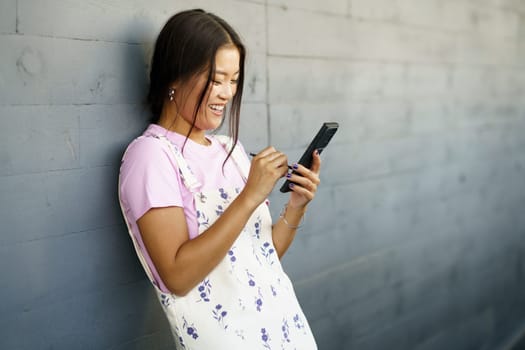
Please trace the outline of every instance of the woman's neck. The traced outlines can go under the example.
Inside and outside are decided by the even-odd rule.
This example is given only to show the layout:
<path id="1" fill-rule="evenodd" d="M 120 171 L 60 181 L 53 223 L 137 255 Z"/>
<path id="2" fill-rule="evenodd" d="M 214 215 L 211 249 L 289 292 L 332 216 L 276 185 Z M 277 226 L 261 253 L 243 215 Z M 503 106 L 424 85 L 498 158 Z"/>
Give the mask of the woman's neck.
<path id="1" fill-rule="evenodd" d="M 204 130 L 199 129 L 187 122 L 182 116 L 173 114 L 162 113 L 161 117 L 159 118 L 158 125 L 170 131 L 186 136 L 191 140 L 199 144 L 207 146 L 212 143 L 206 138 L 206 134 Z M 192 132 L 188 135 L 190 131 Z"/>

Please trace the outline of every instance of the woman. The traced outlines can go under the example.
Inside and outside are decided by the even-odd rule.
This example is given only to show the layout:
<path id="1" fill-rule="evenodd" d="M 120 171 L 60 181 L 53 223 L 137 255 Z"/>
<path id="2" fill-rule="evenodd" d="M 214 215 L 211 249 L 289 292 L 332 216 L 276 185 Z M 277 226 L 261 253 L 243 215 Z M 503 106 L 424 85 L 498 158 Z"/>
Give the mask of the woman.
<path id="1" fill-rule="evenodd" d="M 244 74 L 245 49 L 236 32 L 221 18 L 201 10 L 190 10 L 176 14 L 167 22 L 157 38 L 151 66 L 148 100 L 154 121 L 142 135 L 130 144 L 123 158 L 120 172 L 119 193 L 122 209 L 139 258 L 155 289 L 169 321 L 179 349 L 317 349 L 315 341 L 287 276 L 283 271 L 279 260 L 290 245 L 308 204 L 314 197 L 319 181 L 320 158 L 316 152 L 311 170 L 295 164 L 296 174 L 289 173 L 287 156 L 271 147 L 265 148 L 250 162 L 237 138 Z M 266 199 L 278 180 L 284 176 L 293 181 L 289 199 L 279 219 L 273 226 Z M 207 133 L 221 126 L 228 109 L 231 137 L 212 136 Z"/>

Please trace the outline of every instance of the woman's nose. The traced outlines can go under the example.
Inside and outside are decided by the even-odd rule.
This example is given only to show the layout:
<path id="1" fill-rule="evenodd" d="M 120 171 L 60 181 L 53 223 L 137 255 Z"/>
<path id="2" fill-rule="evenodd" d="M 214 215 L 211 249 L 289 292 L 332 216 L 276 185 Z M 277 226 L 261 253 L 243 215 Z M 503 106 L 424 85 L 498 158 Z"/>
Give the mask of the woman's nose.
<path id="1" fill-rule="evenodd" d="M 228 100 L 232 98 L 234 93 L 233 90 L 232 86 L 229 84 L 224 84 L 221 88 L 221 89 L 219 93 L 219 97 L 223 99 Z"/>

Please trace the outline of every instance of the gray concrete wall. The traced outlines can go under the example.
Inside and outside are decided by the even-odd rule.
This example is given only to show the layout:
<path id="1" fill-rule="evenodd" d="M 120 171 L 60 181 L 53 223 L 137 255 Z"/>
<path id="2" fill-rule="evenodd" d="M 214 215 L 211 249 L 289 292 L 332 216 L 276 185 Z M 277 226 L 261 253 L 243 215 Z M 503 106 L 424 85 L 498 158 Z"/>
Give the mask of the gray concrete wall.
<path id="1" fill-rule="evenodd" d="M 168 349 L 171 342 L 165 320 L 133 252 L 120 215 L 116 195 L 118 164 L 125 145 L 144 128 L 149 113 L 143 106 L 149 57 L 155 35 L 169 15 L 184 8 L 202 7 L 223 16 L 241 32 L 250 50 L 241 135 L 247 150 L 257 150 L 271 143 L 296 158 L 324 120 L 338 121 L 342 127 L 324 155 L 323 183 L 295 242 L 284 261 L 322 349 L 497 349 L 512 340 L 525 322 L 525 2 L 518 0 L 259 0 L 110 1 L 0 0 L 0 267 L 0 349 Z M 275 217 L 285 199 L 280 193 L 271 195 Z"/>

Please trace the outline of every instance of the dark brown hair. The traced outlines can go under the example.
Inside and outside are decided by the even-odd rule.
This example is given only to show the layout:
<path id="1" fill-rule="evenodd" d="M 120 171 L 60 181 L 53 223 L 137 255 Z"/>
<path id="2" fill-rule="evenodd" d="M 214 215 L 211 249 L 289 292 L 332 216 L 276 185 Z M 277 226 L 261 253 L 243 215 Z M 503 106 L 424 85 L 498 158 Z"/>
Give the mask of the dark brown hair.
<path id="1" fill-rule="evenodd" d="M 189 136 L 195 125 L 197 115 L 201 107 L 215 72 L 215 57 L 218 49 L 225 45 L 233 45 L 238 49 L 240 56 L 240 63 L 237 90 L 231 102 L 231 106 L 228 110 L 230 126 L 230 135 L 233 139 L 233 147 L 229 151 L 226 161 L 230 156 L 238 140 L 239 120 L 244 78 L 244 65 L 246 50 L 239 36 L 229 24 L 218 16 L 199 9 L 194 9 L 177 13 L 168 20 L 157 37 L 151 62 L 150 79 L 150 85 L 147 99 L 152 115 L 151 122 L 158 123 L 171 83 L 180 82 L 186 83 L 198 74 L 208 71 L 207 81 L 199 97 L 198 103 L 195 107 L 192 124 L 187 136 Z"/>

